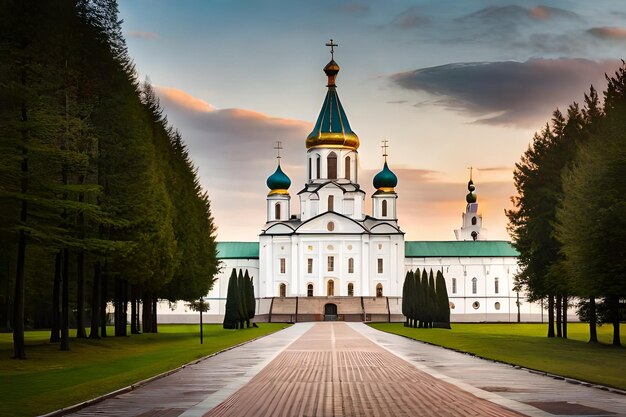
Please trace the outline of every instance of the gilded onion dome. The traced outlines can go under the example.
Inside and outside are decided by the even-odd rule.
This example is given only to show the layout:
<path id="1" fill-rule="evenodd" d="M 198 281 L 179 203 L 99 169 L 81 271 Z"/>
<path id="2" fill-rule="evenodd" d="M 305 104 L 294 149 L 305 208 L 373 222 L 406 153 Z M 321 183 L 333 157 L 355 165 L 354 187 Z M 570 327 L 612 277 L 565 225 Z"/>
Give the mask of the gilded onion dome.
<path id="1" fill-rule="evenodd" d="M 336 89 L 335 79 L 340 69 L 339 65 L 333 59 L 323 68 L 328 78 L 328 90 L 324 102 L 313 131 L 309 134 L 306 140 L 306 145 L 307 149 L 318 147 L 336 147 L 357 150 L 360 144 L 358 136 L 351 129 L 346 115 L 338 96 Z"/>
<path id="2" fill-rule="evenodd" d="M 386 161 L 385 161 L 383 169 L 375 176 L 373 180 L 373 184 L 376 189 L 381 192 L 395 192 L 394 189 L 398 182 L 397 176 L 390 170 Z"/>
<path id="3" fill-rule="evenodd" d="M 471 178 L 470 179 L 468 183 L 468 189 L 469 193 L 466 196 L 466 201 L 468 204 L 475 203 L 477 200 L 477 195 L 475 191 L 475 187 L 473 182 Z"/>
<path id="4" fill-rule="evenodd" d="M 288 194 L 288 189 L 291 185 L 291 181 L 287 175 L 282 171 L 280 164 L 279 164 L 275 172 L 270 176 L 268 178 L 266 182 L 267 186 L 271 190 L 268 195 L 281 194 Z"/>

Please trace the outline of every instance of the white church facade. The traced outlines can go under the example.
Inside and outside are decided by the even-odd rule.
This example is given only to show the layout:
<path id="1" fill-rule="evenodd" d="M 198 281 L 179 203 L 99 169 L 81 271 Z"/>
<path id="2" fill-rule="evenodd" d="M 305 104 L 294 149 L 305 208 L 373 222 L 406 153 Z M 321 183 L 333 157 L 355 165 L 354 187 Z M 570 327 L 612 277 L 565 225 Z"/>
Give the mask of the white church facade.
<path id="1" fill-rule="evenodd" d="M 337 93 L 335 80 L 339 71 L 337 63 L 332 59 L 324 69 L 328 80 L 326 97 L 314 128 L 305 140 L 307 181 L 294 197 L 299 199 L 299 211 L 294 213 L 290 178 L 282 171 L 279 153 L 277 170 L 267 179 L 266 218 L 257 242 L 219 242 L 218 248 L 222 269 L 213 288 L 205 299 L 210 303 L 209 321 L 222 322 L 229 276 L 233 268 L 247 270 L 254 280 L 258 320 L 292 321 L 324 319 L 330 315 L 340 319 L 401 321 L 401 296 L 405 273 L 410 270 L 441 270 L 445 277 L 450 301 L 452 321 L 543 321 L 542 306 L 529 302 L 514 289 L 514 277 L 517 271 L 517 253 L 508 241 L 488 241 L 478 208 L 476 190 L 471 175 L 460 229 L 454 230 L 455 241 L 405 241 L 398 219 L 396 186 L 399 180 L 389 167 L 385 150 L 383 167 L 373 180 L 375 191 L 369 200 L 359 184 L 359 138 L 351 128 Z M 159 320 L 163 322 L 195 321 L 195 314 L 179 302 L 175 307 L 160 305 Z M 365 214 L 370 204 L 371 215 Z"/>

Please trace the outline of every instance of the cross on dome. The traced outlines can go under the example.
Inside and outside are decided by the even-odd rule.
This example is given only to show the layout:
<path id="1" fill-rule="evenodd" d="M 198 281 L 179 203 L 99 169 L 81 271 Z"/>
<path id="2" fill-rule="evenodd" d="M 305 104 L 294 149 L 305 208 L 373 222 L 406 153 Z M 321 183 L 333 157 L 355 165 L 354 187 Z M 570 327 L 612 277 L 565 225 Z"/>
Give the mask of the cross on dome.
<path id="1" fill-rule="evenodd" d="M 382 155 L 384 158 L 386 163 L 387 159 L 387 155 L 388 157 L 387 150 L 389 146 L 388 143 L 389 142 L 387 139 L 380 141 L 384 144 L 380 147 L 383 149 L 383 153 Z"/>
<path id="2" fill-rule="evenodd" d="M 277 155 L 276 157 L 278 161 L 279 165 L 280 164 L 280 160 L 281 158 L 280 154 L 280 150 L 283 149 L 281 141 L 276 141 L 276 146 L 273 148 L 277 151 Z"/>
<path id="3" fill-rule="evenodd" d="M 332 37 L 329 42 L 325 44 L 326 46 L 330 47 L 331 56 L 331 60 L 334 60 L 334 47 L 339 46 L 339 45 L 334 43 Z"/>

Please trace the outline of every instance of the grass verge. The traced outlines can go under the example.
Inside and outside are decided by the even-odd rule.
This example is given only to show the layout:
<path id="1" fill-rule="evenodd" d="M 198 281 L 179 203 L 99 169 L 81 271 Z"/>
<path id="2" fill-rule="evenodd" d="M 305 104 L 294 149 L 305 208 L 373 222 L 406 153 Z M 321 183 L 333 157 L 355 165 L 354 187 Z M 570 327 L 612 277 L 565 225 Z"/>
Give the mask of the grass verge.
<path id="1" fill-rule="evenodd" d="M 221 325 L 204 325 L 204 344 L 199 344 L 199 325 L 159 325 L 159 333 L 135 335 L 128 337 L 109 337 L 99 340 L 79 339 L 71 338 L 71 352 L 60 352 L 58 343 L 48 343 L 49 331 L 26 331 L 27 360 L 10 359 L 12 352 L 12 335 L 5 333 L 0 335 L 0 416 L 29 416 L 42 414 L 87 400 L 124 387 L 205 356 L 235 345 L 280 330 L 289 325 L 262 323 L 259 328 L 240 330 L 224 330 Z"/>
<path id="2" fill-rule="evenodd" d="M 626 347 L 618 348 L 608 345 L 612 338 L 612 326 L 603 326 L 598 328 L 598 334 L 601 344 L 595 345 L 587 343 L 588 337 L 588 324 L 570 322 L 568 330 L 569 339 L 546 338 L 547 328 L 546 324 L 452 324 L 452 330 L 438 329 L 416 329 L 404 327 L 402 323 L 373 323 L 372 327 L 379 330 L 474 354 L 481 357 L 522 366 L 528 368 L 598 384 L 610 386 L 626 390 Z M 626 324 L 621 326 L 622 344 L 626 344 Z"/>

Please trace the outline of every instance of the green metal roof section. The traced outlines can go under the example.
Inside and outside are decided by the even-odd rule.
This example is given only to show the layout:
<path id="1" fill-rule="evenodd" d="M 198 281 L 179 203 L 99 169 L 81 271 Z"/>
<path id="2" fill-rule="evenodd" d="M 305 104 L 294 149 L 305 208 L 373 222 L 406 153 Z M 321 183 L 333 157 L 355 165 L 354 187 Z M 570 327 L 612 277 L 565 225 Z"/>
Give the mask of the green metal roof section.
<path id="1" fill-rule="evenodd" d="M 413 258 L 416 257 L 517 257 L 519 254 L 508 241 L 405 241 L 405 257 Z M 259 242 L 217 242 L 218 259 L 259 259 Z"/>
<path id="2" fill-rule="evenodd" d="M 259 259 L 259 242 L 217 242 L 217 249 L 218 253 L 216 258 L 220 259 Z"/>
<path id="3" fill-rule="evenodd" d="M 519 255 L 510 242 L 506 241 L 405 241 L 405 257 L 503 257 L 516 257 Z"/>

